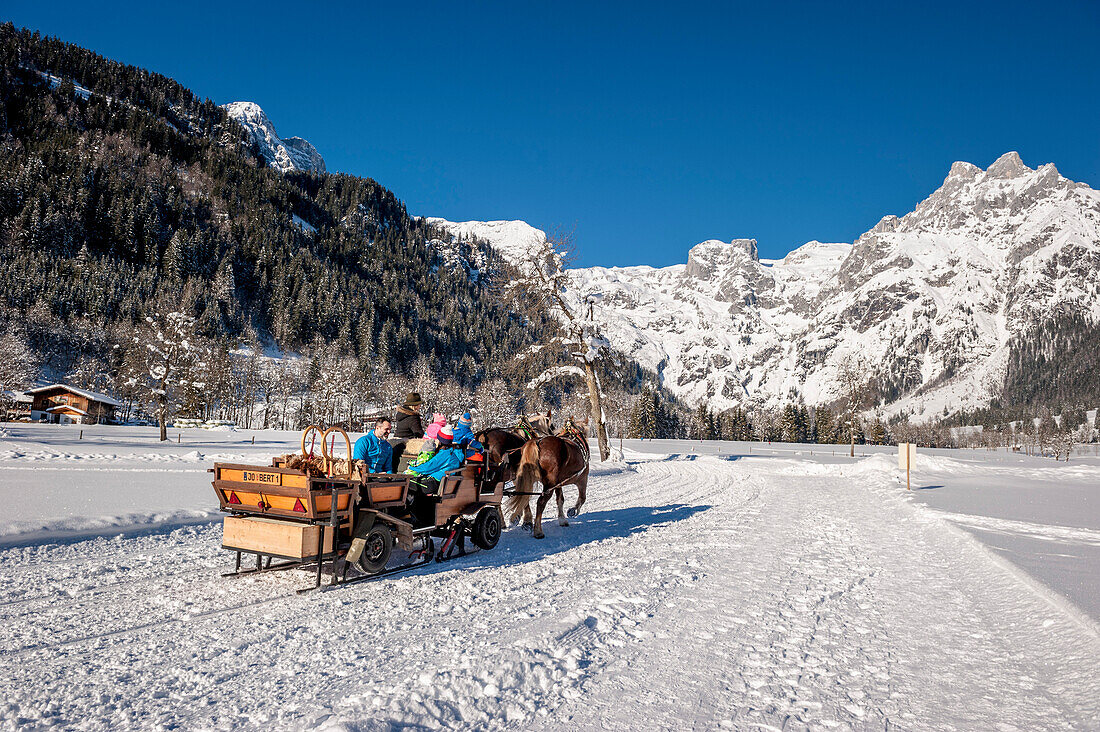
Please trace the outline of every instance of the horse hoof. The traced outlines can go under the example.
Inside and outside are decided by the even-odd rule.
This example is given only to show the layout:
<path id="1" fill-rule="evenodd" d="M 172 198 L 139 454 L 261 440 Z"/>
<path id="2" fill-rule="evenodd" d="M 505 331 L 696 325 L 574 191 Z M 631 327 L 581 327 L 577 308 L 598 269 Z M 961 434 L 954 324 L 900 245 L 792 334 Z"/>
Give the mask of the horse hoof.
<path id="1" fill-rule="evenodd" d="M 566 527 L 570 526 L 569 525 L 569 521 L 562 519 L 558 521 L 559 525 L 559 526 Z"/>
<path id="2" fill-rule="evenodd" d="M 577 516 L 579 512 L 577 508 L 574 507 L 567 510 L 567 517 L 573 518 Z"/>
<path id="3" fill-rule="evenodd" d="M 544 538 L 544 534 L 540 532 L 534 534 L 534 538 L 538 539 L 542 539 Z"/>

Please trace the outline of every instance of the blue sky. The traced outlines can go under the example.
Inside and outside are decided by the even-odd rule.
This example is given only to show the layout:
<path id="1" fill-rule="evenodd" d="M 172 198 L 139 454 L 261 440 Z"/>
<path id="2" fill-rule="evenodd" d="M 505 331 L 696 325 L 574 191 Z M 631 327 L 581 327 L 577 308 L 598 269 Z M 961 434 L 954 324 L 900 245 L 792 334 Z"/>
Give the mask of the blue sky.
<path id="1" fill-rule="evenodd" d="M 262 106 L 282 136 L 302 135 L 319 149 L 331 170 L 372 177 L 393 190 L 414 213 L 458 220 L 518 218 L 550 231 L 573 232 L 581 265 L 668 264 L 684 261 L 690 246 L 707 238 L 756 237 L 765 257 L 778 257 L 808 240 L 851 241 L 887 213 L 904 214 L 939 185 L 954 159 L 987 166 L 1004 151 L 1017 150 L 1029 167 L 1053 161 L 1067 177 L 1100 186 L 1100 68 L 1094 53 L 1100 26 L 1100 2 L 868 3 L 707 4 L 635 3 L 461 3 L 237 4 L 68 3 L 7 1 L 0 18 L 88 47 L 108 57 L 166 74 L 217 103 L 251 100 Z"/>

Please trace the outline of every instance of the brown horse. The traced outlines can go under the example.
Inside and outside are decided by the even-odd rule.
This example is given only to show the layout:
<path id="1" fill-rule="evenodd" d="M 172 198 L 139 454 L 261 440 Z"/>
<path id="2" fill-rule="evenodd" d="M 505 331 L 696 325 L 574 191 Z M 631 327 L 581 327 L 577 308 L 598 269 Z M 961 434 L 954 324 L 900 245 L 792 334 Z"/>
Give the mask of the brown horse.
<path id="1" fill-rule="evenodd" d="M 475 433 L 475 439 L 485 447 L 490 463 L 500 464 L 503 470 L 502 475 L 505 481 L 514 480 L 520 452 L 527 441 L 538 437 L 552 434 L 551 411 L 544 414 L 533 414 L 521 415 L 516 425 L 510 428 L 491 428 Z"/>
<path id="2" fill-rule="evenodd" d="M 530 496 L 536 494 L 532 487 L 538 481 L 543 487 L 538 496 L 533 524 L 533 534 L 535 538 L 544 538 L 541 522 L 543 511 L 551 495 L 556 495 L 559 525 L 568 526 L 564 508 L 563 486 L 572 484 L 578 487 L 578 501 L 567 513 L 571 517 L 578 515 L 586 499 L 590 452 L 586 437 L 587 421 L 578 426 L 570 420 L 559 434 L 528 441 L 522 449 L 515 482 L 516 495 L 508 497 L 507 511 L 514 523 L 523 514 L 524 525 L 531 523 Z"/>

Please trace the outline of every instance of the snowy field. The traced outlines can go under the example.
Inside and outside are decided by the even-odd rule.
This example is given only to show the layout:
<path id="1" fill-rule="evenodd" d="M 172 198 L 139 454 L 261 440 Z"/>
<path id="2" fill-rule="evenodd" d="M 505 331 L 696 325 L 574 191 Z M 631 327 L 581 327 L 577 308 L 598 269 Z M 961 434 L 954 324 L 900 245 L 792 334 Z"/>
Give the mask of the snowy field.
<path id="1" fill-rule="evenodd" d="M 292 591 L 311 582 L 302 571 L 223 580 L 233 556 L 220 549 L 220 525 L 207 468 L 216 460 L 261 461 L 296 448 L 297 433 L 172 430 L 170 443 L 157 443 L 154 428 L 83 427 L 5 424 L 0 432 L 0 614 L 0 727 L 13 729 L 254 728 L 387 729 L 405 727 L 627 729 L 1098 729 L 1100 717 L 1100 461 L 1088 457 L 1065 463 L 982 451 L 928 451 L 920 455 L 909 494 L 892 450 L 864 448 L 851 460 L 843 448 L 738 443 L 626 442 L 622 456 L 594 471 L 585 512 L 565 528 L 547 520 L 545 541 L 511 528 L 496 549 L 373 583 L 299 597 Z"/>

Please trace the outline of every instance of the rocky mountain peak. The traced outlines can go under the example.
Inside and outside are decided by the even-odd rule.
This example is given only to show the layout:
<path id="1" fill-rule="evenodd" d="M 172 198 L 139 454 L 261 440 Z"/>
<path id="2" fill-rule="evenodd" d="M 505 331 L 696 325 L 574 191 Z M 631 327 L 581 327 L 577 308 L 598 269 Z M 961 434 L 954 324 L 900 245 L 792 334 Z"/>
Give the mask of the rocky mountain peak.
<path id="1" fill-rule="evenodd" d="M 295 170 L 318 173 L 326 173 L 326 168 L 323 158 L 312 144 L 300 137 L 280 138 L 277 133 L 273 124 L 258 104 L 242 101 L 222 105 L 228 115 L 244 127 L 258 144 L 261 154 L 270 166 L 283 173 Z"/>
<path id="2" fill-rule="evenodd" d="M 694 246 L 688 253 L 687 274 L 698 279 L 711 279 L 720 271 L 759 260 L 756 239 L 735 239 L 727 243 L 719 240 L 707 240 Z"/>
<path id="3" fill-rule="evenodd" d="M 958 179 L 969 181 L 977 179 L 983 172 L 979 167 L 968 162 L 962 161 L 957 161 L 952 164 L 948 175 L 947 180 Z"/>
<path id="4" fill-rule="evenodd" d="M 1006 179 L 1018 177 L 1033 171 L 1025 165 L 1016 151 L 1011 151 L 1004 154 L 1000 157 L 987 169 L 986 174 L 988 178 L 1001 179 Z"/>
<path id="5" fill-rule="evenodd" d="M 873 227 L 869 233 L 885 233 L 897 231 L 899 220 L 897 216 L 892 214 L 885 216 Z"/>

